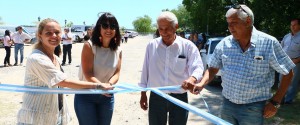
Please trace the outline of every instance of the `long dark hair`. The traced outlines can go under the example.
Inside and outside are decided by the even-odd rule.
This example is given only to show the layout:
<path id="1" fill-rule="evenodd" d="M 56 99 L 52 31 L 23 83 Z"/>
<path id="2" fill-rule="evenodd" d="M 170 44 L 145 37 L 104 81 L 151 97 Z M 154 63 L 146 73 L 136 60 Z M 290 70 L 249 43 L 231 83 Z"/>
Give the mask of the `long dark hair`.
<path id="1" fill-rule="evenodd" d="M 5 30 L 5 35 L 3 36 L 9 36 L 10 38 L 10 31 L 9 30 Z"/>
<path id="2" fill-rule="evenodd" d="M 118 46 L 120 46 L 121 36 L 119 28 L 119 25 L 117 20 L 114 15 L 113 15 L 110 13 L 105 13 L 100 16 L 92 33 L 92 37 L 91 40 L 93 44 L 94 45 L 98 45 L 96 46 L 103 47 L 102 42 L 100 42 L 101 32 L 101 24 L 109 22 L 109 24 L 114 24 L 116 26 L 115 29 L 115 37 L 111 39 L 110 43 L 109 44 L 110 49 L 114 51 L 117 50 Z"/>
<path id="3" fill-rule="evenodd" d="M 10 40 L 12 40 L 10 35 L 10 31 L 9 30 L 5 30 L 4 38 L 5 36 L 9 36 Z"/>

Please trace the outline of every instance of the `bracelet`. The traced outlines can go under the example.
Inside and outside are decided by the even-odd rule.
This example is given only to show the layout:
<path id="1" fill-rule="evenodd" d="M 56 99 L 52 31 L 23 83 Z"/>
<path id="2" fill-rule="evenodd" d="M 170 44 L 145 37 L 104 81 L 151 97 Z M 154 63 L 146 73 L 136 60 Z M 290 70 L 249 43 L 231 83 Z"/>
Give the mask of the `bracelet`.
<path id="1" fill-rule="evenodd" d="M 271 99 L 269 102 L 276 108 L 278 109 L 280 107 L 280 103 L 276 102 L 275 101 Z"/>
<path id="2" fill-rule="evenodd" d="M 99 83 L 98 85 L 97 83 L 95 89 L 103 89 L 103 86 Z"/>

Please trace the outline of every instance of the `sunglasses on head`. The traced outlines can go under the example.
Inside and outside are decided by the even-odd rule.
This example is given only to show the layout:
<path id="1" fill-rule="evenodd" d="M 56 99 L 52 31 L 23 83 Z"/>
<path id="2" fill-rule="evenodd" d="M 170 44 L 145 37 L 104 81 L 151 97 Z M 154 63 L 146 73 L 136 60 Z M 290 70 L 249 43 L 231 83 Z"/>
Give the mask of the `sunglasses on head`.
<path id="1" fill-rule="evenodd" d="M 240 10 L 238 9 L 240 9 L 244 12 L 249 16 L 249 13 L 243 9 L 241 5 L 237 4 L 233 4 L 235 5 L 232 5 L 232 8 Z"/>
<path id="2" fill-rule="evenodd" d="M 107 29 L 110 28 L 111 30 L 115 30 L 116 29 L 116 25 L 114 24 L 112 24 L 102 23 L 101 26 L 103 29 Z"/>

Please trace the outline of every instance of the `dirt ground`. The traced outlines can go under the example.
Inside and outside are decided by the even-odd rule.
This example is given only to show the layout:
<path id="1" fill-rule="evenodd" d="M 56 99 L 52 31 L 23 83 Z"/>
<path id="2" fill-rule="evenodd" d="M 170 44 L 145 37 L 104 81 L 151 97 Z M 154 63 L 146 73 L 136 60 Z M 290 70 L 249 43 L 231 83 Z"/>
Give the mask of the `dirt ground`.
<path id="1" fill-rule="evenodd" d="M 139 81 L 146 47 L 147 43 L 152 39 L 152 35 L 148 35 L 146 36 L 138 36 L 134 38 L 128 40 L 128 43 L 121 45 L 123 52 L 123 56 L 121 72 L 119 83 L 127 83 L 136 85 Z M 135 93 L 115 94 L 115 105 L 114 112 L 111 125 L 148 125 L 148 115 L 147 111 L 143 111 L 139 106 L 140 92 Z M 16 125 L 16 117 L 17 113 L 21 106 L 22 102 L 22 93 L 12 92 L 0 91 L 0 125 Z M 219 114 L 219 110 L 221 103 L 221 87 L 211 87 L 207 86 L 205 90 L 203 90 L 201 96 L 189 94 L 189 104 L 206 111 L 208 111 L 203 102 L 201 98 L 204 98 L 208 105 L 209 105 L 210 113 L 217 116 Z M 32 45 L 29 44 L 25 46 L 24 53 L 25 58 L 23 66 L 3 67 L 2 62 L 0 65 L 0 83 L 5 84 L 16 84 L 23 85 L 25 71 L 26 61 L 26 56 L 30 53 L 32 49 Z M 82 47 L 83 43 L 77 43 L 73 44 L 72 53 L 72 58 L 73 60 L 71 65 L 64 66 L 63 68 L 70 78 L 77 79 L 78 70 L 78 66 L 80 63 L 80 59 Z M 208 121 L 190 112 L 188 121 L 187 125 L 208 125 L 213 124 Z M 67 97 L 69 109 L 72 115 L 72 121 L 71 125 L 78 125 L 78 124 L 74 109 L 73 104 L 74 95 L 70 94 Z M 3 60 L 5 55 L 5 49 L 0 47 L 0 59 Z M 12 64 L 14 63 L 14 48 L 12 48 L 12 55 L 10 59 Z"/>

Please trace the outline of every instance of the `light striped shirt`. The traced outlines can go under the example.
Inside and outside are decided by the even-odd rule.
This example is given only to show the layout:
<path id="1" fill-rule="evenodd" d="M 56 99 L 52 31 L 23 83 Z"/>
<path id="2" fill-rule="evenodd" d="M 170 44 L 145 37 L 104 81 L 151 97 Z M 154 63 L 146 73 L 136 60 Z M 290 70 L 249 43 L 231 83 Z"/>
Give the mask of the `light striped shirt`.
<path id="1" fill-rule="evenodd" d="M 237 41 L 231 35 L 223 39 L 216 47 L 209 63 L 209 67 L 219 68 L 222 73 L 222 86 L 223 88 L 222 93 L 224 97 L 228 99 L 232 102 L 238 104 L 245 104 L 269 99 L 272 95 L 271 88 L 274 83 L 274 78 L 275 70 L 280 73 L 286 75 L 295 65 L 283 50 L 279 42 L 273 37 L 257 30 L 253 26 L 252 34 L 250 42 L 250 46 L 244 53 L 242 50 Z"/>
<path id="2" fill-rule="evenodd" d="M 28 93 L 24 93 L 22 107 L 18 113 L 18 122 L 21 123 L 31 124 L 38 125 L 56 125 L 58 120 L 59 113 L 58 100 L 58 94 L 50 94 Z M 35 86 L 40 87 L 57 88 L 56 84 L 67 78 L 65 74 L 53 64 L 49 57 L 39 50 L 35 49 L 30 55 L 27 59 L 25 76 L 24 83 L 25 86 Z M 68 107 L 66 102 L 65 97 L 63 97 L 62 120 L 63 125 L 67 124 L 70 120 L 70 116 L 68 111 Z M 55 58 L 59 58 L 56 55 Z"/>
<path id="3" fill-rule="evenodd" d="M 181 85 L 183 82 L 185 80 L 192 76 L 199 80 L 202 78 L 203 70 L 203 64 L 198 50 L 196 46 L 190 41 L 179 36 L 176 36 L 174 43 L 169 46 L 167 46 L 162 42 L 162 38 L 160 37 L 153 40 L 147 45 L 146 53 L 143 67 L 142 71 L 141 80 L 138 86 L 145 87 L 157 87 L 168 86 Z M 163 91 L 169 93 L 184 93 L 184 89 L 176 91 Z"/>

